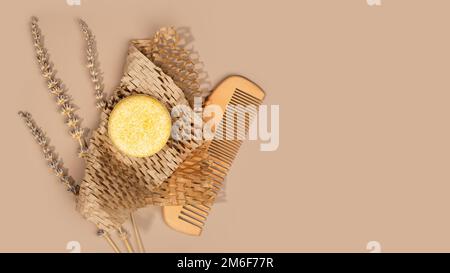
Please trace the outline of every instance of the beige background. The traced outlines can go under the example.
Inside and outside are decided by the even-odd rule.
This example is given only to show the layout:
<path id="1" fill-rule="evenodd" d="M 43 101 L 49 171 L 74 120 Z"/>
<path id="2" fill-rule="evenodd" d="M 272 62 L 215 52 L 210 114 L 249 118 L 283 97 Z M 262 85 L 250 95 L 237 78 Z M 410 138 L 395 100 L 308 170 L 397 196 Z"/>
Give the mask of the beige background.
<path id="1" fill-rule="evenodd" d="M 149 208 L 139 212 L 138 221 L 144 225 L 143 237 L 150 252 L 215 251 L 365 252 L 368 241 L 379 241 L 383 251 L 450 251 L 450 171 L 450 16 L 450 0 L 383 0 L 381 7 L 369 7 L 365 0 L 253 1 L 205 1 L 83 0 L 80 7 L 69 7 L 64 0 L 2 1 L 0 21 L 2 37 L 2 85 L 1 130 L 0 251 L 65 252 L 67 241 L 80 241 L 83 252 L 111 251 L 105 242 L 95 237 L 95 228 L 76 213 L 73 200 L 46 167 L 38 148 L 16 114 L 18 110 L 29 110 L 45 130 L 74 176 L 80 180 L 83 175 L 82 161 L 75 157 L 76 145 L 68 134 L 51 96 L 47 92 L 34 59 L 28 23 L 31 15 L 39 16 L 47 44 L 60 75 L 68 86 L 86 126 L 94 128 L 98 121 L 91 86 L 84 67 L 83 40 L 74 19 L 81 17 L 87 21 L 97 36 L 100 58 L 109 92 L 119 81 L 129 39 L 150 37 L 159 26 L 189 27 L 195 39 L 193 45 L 203 61 L 213 85 L 230 73 L 244 74 L 263 87 L 267 94 L 266 104 L 279 104 L 281 111 L 281 143 L 277 152 L 259 152 L 259 142 L 245 143 L 228 178 L 225 201 L 215 206 L 202 236 L 198 238 L 177 233 L 164 225 L 159 208 Z"/>

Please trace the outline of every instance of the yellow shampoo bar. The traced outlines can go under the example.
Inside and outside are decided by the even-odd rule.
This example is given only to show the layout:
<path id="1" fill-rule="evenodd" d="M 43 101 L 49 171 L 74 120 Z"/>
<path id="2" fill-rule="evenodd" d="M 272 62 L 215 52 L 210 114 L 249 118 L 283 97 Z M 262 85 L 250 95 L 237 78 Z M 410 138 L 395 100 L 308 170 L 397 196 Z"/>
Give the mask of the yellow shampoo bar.
<path id="1" fill-rule="evenodd" d="M 153 97 L 146 95 L 132 95 L 123 99 L 113 108 L 108 121 L 108 134 L 115 146 L 121 151 L 127 155 L 134 157 L 148 157 L 160 151 L 165 145 L 170 137 L 171 129 L 171 119 L 170 114 L 165 106 Z"/>

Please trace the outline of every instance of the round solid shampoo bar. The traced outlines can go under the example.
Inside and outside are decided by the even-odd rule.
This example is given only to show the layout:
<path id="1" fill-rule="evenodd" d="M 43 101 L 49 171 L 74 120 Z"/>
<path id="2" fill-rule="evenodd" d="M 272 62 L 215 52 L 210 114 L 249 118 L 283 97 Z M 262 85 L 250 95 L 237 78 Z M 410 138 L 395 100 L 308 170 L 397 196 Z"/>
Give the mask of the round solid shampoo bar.
<path id="1" fill-rule="evenodd" d="M 108 133 L 114 145 L 121 151 L 129 156 L 138 157 L 148 157 L 160 151 L 165 145 L 170 137 L 171 129 L 171 117 L 166 107 L 157 100 L 147 95 L 132 95 L 119 101 L 112 111 L 109 118 L 108 125 Z"/>

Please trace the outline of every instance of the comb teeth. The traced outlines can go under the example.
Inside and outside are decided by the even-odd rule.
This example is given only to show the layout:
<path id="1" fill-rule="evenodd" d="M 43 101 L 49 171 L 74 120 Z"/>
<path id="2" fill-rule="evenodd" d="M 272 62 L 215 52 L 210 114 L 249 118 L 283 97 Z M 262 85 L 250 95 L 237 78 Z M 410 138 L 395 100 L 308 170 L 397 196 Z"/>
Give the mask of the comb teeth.
<path id="1" fill-rule="evenodd" d="M 199 205 L 187 204 L 182 207 L 182 208 L 178 217 L 179 219 L 196 226 L 200 228 L 202 228 L 203 227 L 209 213 L 210 207 L 203 205 Z"/>
<path id="2" fill-rule="evenodd" d="M 211 155 L 209 169 L 210 177 L 214 184 L 213 186 L 219 191 L 228 172 L 237 154 L 242 143 L 242 140 L 226 140 L 213 138 L 208 148 L 208 152 Z M 179 219 L 196 226 L 202 229 L 208 216 L 211 208 L 209 206 L 188 204 L 184 205 L 179 215 Z M 240 90 L 236 89 L 229 103 L 216 132 L 223 133 L 225 127 L 230 114 L 229 106 L 247 106 L 252 105 L 256 107 L 261 104 L 261 100 L 251 96 Z M 234 108 L 232 116 L 241 115 L 245 115 L 246 117 L 244 124 L 235 121 L 235 130 L 247 133 L 249 128 L 249 124 L 251 120 L 256 114 L 256 110 L 244 112 L 239 110 L 235 110 L 239 108 Z"/>
<path id="3" fill-rule="evenodd" d="M 262 102 L 262 100 L 251 95 L 237 88 L 230 101 L 230 104 L 239 105 L 254 105 L 256 106 L 261 104 Z"/>
<path id="4" fill-rule="evenodd" d="M 226 107 L 226 109 L 221 121 L 218 126 L 216 132 L 216 136 L 219 136 L 220 139 L 235 140 L 244 140 L 246 136 L 249 129 L 251 119 L 257 114 L 257 106 L 261 104 L 261 99 L 252 96 L 239 89 L 236 89 Z M 241 143 L 229 143 L 228 146 L 238 146 L 237 148 L 238 150 Z M 230 128 L 232 131 L 228 131 Z"/>
<path id="5" fill-rule="evenodd" d="M 220 191 L 224 180 L 238 152 L 240 147 L 248 132 L 252 118 L 256 116 L 258 107 L 262 102 L 264 94 L 256 85 L 241 77 L 231 77 L 223 82 L 212 94 L 210 103 L 221 105 L 225 110 L 221 120 L 216 129 L 215 136 L 211 141 L 207 150 L 209 154 L 208 165 L 208 175 L 213 184 L 213 188 L 216 193 Z M 168 217 L 178 210 L 177 215 L 178 223 L 174 223 L 170 220 L 170 226 L 179 231 L 192 235 L 200 235 L 209 214 L 211 207 L 199 204 L 186 204 L 183 206 L 165 207 Z M 242 86 L 242 89 L 249 89 L 248 92 L 243 91 L 235 86 Z M 224 93 L 228 94 L 228 98 L 221 97 Z M 216 98 L 212 95 L 216 92 L 219 94 Z"/>
<path id="6" fill-rule="evenodd" d="M 238 89 L 236 90 L 231 98 L 229 103 L 220 123 L 219 123 L 216 134 L 222 137 L 226 136 L 227 123 L 233 118 L 234 137 L 238 137 L 236 140 L 218 139 L 214 138 L 210 144 L 208 151 L 211 157 L 209 170 L 220 179 L 220 185 L 221 185 L 231 166 L 237 154 L 242 143 L 242 139 L 244 139 L 249 129 L 250 121 L 256 114 L 256 107 L 261 104 L 261 100 L 249 95 Z M 240 116 L 245 118 L 243 124 L 236 118 Z M 246 106 L 254 106 L 255 109 L 250 108 Z M 227 110 L 232 109 L 232 112 Z"/>

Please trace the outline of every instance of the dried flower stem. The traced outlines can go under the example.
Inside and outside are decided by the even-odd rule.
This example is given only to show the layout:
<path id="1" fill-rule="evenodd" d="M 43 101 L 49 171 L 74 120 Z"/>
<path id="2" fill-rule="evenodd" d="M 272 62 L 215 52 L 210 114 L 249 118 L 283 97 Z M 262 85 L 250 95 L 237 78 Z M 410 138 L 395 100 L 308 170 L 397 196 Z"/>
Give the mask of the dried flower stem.
<path id="1" fill-rule="evenodd" d="M 98 54 L 96 42 L 95 37 L 92 33 L 87 24 L 83 20 L 79 19 L 79 23 L 84 36 L 87 43 L 86 48 L 87 66 L 89 71 L 89 75 L 91 80 L 93 84 L 95 95 L 96 101 L 96 105 L 98 109 L 102 109 L 106 107 L 106 102 L 104 94 L 104 86 L 102 73 L 99 67 L 98 58 Z"/>
<path id="2" fill-rule="evenodd" d="M 62 163 L 49 145 L 49 141 L 42 129 L 37 126 L 30 113 L 20 111 L 18 114 L 23 120 L 38 144 L 41 146 L 44 157 L 48 163 L 48 165 L 63 184 L 65 184 L 68 190 L 74 194 L 77 195 L 79 191 L 79 185 L 76 184 L 74 179 L 68 174 Z"/>
<path id="3" fill-rule="evenodd" d="M 38 25 L 38 19 L 33 16 L 31 23 L 31 32 L 36 53 L 36 57 L 42 74 L 47 83 L 48 88 L 51 94 L 52 94 L 56 97 L 56 101 L 60 111 L 65 117 L 67 126 L 69 127 L 71 136 L 78 141 L 80 147 L 79 152 L 79 156 L 82 157 L 86 154 L 87 150 L 86 142 L 84 138 L 85 130 L 81 126 L 80 118 L 75 113 L 75 106 L 72 104 L 71 99 L 67 94 L 62 82 L 56 75 L 53 65 L 50 61 L 48 52 L 45 47 L 41 33 L 41 30 Z"/>
<path id="4" fill-rule="evenodd" d="M 133 247 L 132 246 L 129 240 L 129 235 L 127 231 L 121 227 L 118 230 L 119 237 L 123 242 L 129 254 L 130 253 L 134 253 Z"/>
<path id="5" fill-rule="evenodd" d="M 134 232 L 135 239 L 138 246 L 138 249 L 140 253 L 145 253 L 145 249 L 142 240 L 137 223 L 136 222 L 135 218 L 133 213 L 130 213 L 130 218 Z"/>
<path id="6" fill-rule="evenodd" d="M 121 253 L 120 249 L 119 248 L 115 242 L 111 237 L 110 234 L 101 229 L 98 229 L 97 231 L 97 235 L 100 237 L 104 238 L 110 246 L 114 251 L 116 253 Z"/>

